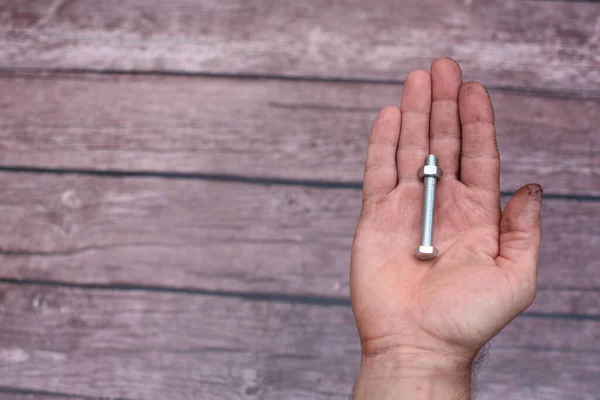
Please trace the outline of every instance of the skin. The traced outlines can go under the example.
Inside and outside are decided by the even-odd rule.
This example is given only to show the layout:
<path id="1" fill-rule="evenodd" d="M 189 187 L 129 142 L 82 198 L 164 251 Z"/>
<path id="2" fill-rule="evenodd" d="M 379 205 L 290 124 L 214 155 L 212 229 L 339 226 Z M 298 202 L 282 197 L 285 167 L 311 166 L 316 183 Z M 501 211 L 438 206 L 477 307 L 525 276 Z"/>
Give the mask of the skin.
<path id="1" fill-rule="evenodd" d="M 533 302 L 536 293 L 538 255 L 541 238 L 540 214 L 542 189 L 538 184 L 529 184 L 518 190 L 502 212 L 500 205 L 499 181 L 500 161 L 496 138 L 492 104 L 484 86 L 476 82 L 463 83 L 461 69 L 455 61 L 445 58 L 434 61 L 430 71 L 414 70 L 406 78 L 400 107 L 385 107 L 378 115 L 370 136 L 365 168 L 362 211 L 354 238 L 351 265 L 351 298 L 362 347 L 361 367 L 354 389 L 354 399 L 470 399 L 471 362 L 487 342 Z M 441 253 L 435 261 L 420 261 L 412 254 L 420 241 L 423 186 L 417 174 L 429 153 L 436 155 L 444 174 L 437 187 L 434 233 L 434 244 Z"/>

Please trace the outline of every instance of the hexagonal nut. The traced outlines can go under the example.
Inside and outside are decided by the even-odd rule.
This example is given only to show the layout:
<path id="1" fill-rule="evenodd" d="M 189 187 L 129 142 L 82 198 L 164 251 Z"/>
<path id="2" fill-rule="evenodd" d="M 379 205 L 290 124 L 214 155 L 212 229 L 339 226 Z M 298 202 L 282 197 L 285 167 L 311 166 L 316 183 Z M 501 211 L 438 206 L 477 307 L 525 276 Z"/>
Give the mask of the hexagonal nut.
<path id="1" fill-rule="evenodd" d="M 433 165 L 425 165 L 419 172 L 419 177 L 422 181 L 425 177 L 436 177 L 434 178 L 439 179 L 442 177 L 443 173 L 442 169 L 440 167 Z"/>
<path id="2" fill-rule="evenodd" d="M 415 257 L 421 260 L 425 260 L 428 261 L 433 260 L 437 258 L 439 254 L 438 250 L 435 247 L 431 246 L 420 246 L 414 250 Z"/>

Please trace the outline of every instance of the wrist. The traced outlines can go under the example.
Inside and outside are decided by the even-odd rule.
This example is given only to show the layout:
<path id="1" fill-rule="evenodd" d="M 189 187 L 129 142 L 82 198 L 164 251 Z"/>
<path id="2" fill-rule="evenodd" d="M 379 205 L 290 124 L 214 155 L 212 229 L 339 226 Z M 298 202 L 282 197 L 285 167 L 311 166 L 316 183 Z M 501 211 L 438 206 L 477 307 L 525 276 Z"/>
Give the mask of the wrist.
<path id="1" fill-rule="evenodd" d="M 363 353 L 359 372 L 354 389 L 354 400 L 393 400 L 398 399 L 413 400 L 440 399 L 463 400 L 470 399 L 471 387 L 471 359 L 410 347 L 398 347 L 378 353 Z"/>

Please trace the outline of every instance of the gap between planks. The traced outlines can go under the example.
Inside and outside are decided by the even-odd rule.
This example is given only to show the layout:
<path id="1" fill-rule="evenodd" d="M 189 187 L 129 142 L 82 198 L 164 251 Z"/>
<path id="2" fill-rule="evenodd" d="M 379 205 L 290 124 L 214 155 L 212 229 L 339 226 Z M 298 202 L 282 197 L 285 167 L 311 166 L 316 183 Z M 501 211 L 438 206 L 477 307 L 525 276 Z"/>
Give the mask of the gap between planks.
<path id="1" fill-rule="evenodd" d="M 236 73 L 217 73 L 170 70 L 166 71 L 156 70 L 123 70 L 101 69 L 61 68 L 44 68 L 10 67 L 0 65 L 0 75 L 22 75 L 26 74 L 41 75 L 54 75 L 71 74 L 76 75 L 137 76 L 153 76 L 186 77 L 225 79 L 285 81 L 315 83 L 321 82 L 326 83 L 339 83 L 385 85 L 403 86 L 405 80 L 364 78 L 327 77 L 294 75 L 268 74 Z M 486 84 L 487 89 L 501 92 L 539 97 L 569 99 L 600 100 L 600 91 L 592 90 L 577 90 L 530 88 L 522 86 L 494 85 Z"/>
<path id="2" fill-rule="evenodd" d="M 97 176 L 112 178 L 132 177 L 183 180 L 191 180 L 238 183 L 267 186 L 294 186 L 325 189 L 337 189 L 362 190 L 362 182 L 345 182 L 341 181 L 286 179 L 257 177 L 237 175 L 176 172 L 142 171 L 108 170 L 75 169 L 69 168 L 42 168 L 4 165 L 0 165 L 0 172 L 9 173 L 24 173 L 62 175 Z M 548 193 L 544 192 L 544 199 L 567 200 L 585 202 L 600 202 L 600 195 Z M 501 191 L 500 196 L 509 197 L 513 195 L 513 191 Z"/>
<path id="3" fill-rule="evenodd" d="M 53 399 L 53 400 L 57 399 L 95 400 L 130 400 L 125 398 L 108 397 L 83 396 L 74 394 L 39 390 L 18 387 L 4 386 L 0 386 L 0 399 L 5 400 L 15 399 L 18 400 L 22 400 L 24 395 L 28 399 L 38 400 Z"/>

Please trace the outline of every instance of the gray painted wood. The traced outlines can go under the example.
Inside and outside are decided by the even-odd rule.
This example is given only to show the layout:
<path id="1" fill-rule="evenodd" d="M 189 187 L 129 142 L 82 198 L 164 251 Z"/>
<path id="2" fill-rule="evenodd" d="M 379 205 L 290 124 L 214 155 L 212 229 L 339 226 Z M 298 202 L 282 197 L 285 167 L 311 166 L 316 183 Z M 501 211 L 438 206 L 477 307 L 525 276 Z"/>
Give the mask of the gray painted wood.
<path id="1" fill-rule="evenodd" d="M 508 192 L 529 181 L 540 181 L 549 193 L 600 195 L 598 140 L 600 78 L 597 52 L 599 7 L 593 3 L 441 0 L 405 1 L 402 8 L 390 0 L 344 3 L 300 2 L 282 7 L 263 0 L 254 3 L 176 0 L 171 2 L 66 0 L 0 1 L 0 164 L 46 169 L 63 168 L 237 175 L 271 179 L 360 182 L 367 132 L 378 108 L 398 102 L 402 86 L 343 82 L 349 80 L 401 81 L 410 68 L 425 67 L 438 55 L 452 55 L 464 66 L 466 79 L 479 79 L 492 86 L 503 161 L 502 189 Z M 0 284 L 0 399 L 335 399 L 346 399 L 358 365 L 358 343 L 347 296 L 349 247 L 359 207 L 360 191 L 160 178 L 119 178 L 70 175 L 1 173 L 0 178 L 0 278 L 42 281 L 43 285 Z M 479 399 L 596 399 L 600 389 L 600 282 L 596 247 L 600 244 L 600 202 L 575 199 L 544 202 L 544 241 L 540 265 L 540 289 L 535 304 L 496 338 L 479 377 Z M 96 74 L 25 74 L 6 71 L 26 68 L 153 72 L 168 75 L 136 76 Z M 56 281 L 105 286 L 104 290 L 50 286 Z M 247 75 L 300 76 L 305 81 L 259 80 Z M 209 74 L 242 74 L 249 79 L 211 78 Z M 188 72 L 201 76 L 175 77 L 173 72 Z M 249 301 L 268 292 L 270 301 Z M 124 290 L 129 286 L 153 286 L 144 290 Z M 314 82 L 315 77 L 339 82 Z M 19 394 L 6 388 L 30 390 Z"/>
<path id="2" fill-rule="evenodd" d="M 179 71 L 196 73 L 265 74 L 312 77 L 400 80 L 413 68 L 427 67 L 436 57 L 453 56 L 466 68 L 468 79 L 478 79 L 495 86 L 522 87 L 598 95 L 600 89 L 598 20 L 600 7 L 590 2 L 564 2 L 501 0 L 409 0 L 399 3 L 394 0 L 327 2 L 313 1 L 279 4 L 266 0 L 248 2 L 240 0 L 225 3 L 214 0 L 196 2 L 177 0 L 168 2 L 71 0 L 36 0 L 32 1 L 4 0 L 0 21 L 0 57 L 2 67 L 19 68 L 80 68 L 98 70 Z"/>
<path id="3" fill-rule="evenodd" d="M 362 180 L 363 166 L 369 130 L 379 108 L 386 105 L 399 103 L 402 86 L 337 83 L 316 83 L 180 77 L 124 77 L 100 75 L 9 75 L 0 75 L 0 164 L 47 168 L 111 169 L 132 171 L 189 172 L 283 179 L 358 182 Z M 495 105 L 499 141 L 502 157 L 502 190 L 513 191 L 528 182 L 540 182 L 548 193 L 600 194 L 600 146 L 598 102 L 490 91 Z"/>
<path id="4" fill-rule="evenodd" d="M 0 390 L 4 390 L 7 392 L 0 392 L 0 400 L 106 400 L 101 398 L 88 397 L 84 397 L 72 395 L 64 394 L 43 394 L 31 393 L 27 389 L 13 388 L 0 388 Z"/>
<path id="5" fill-rule="evenodd" d="M 294 186 L 270 186 L 242 183 L 150 178 L 119 178 L 48 174 L 0 173 L 0 232 L 2 276 L 21 279 L 42 279 L 81 283 L 153 285 L 257 293 L 262 292 L 348 298 L 348 270 L 352 236 L 360 210 L 360 190 L 329 189 Z M 562 300 L 542 307 L 543 311 L 580 313 L 599 309 L 580 303 L 588 298 L 597 298 L 600 285 L 598 246 L 600 242 L 600 202 L 546 199 L 543 210 L 544 239 L 540 262 L 540 288 L 565 290 Z M 569 298 L 571 288 L 588 290 Z"/>
<path id="6" fill-rule="evenodd" d="M 71 393 L 82 396 L 157 399 L 346 399 L 358 368 L 359 350 L 357 336 L 350 308 L 254 301 L 223 297 L 155 292 L 76 289 L 30 285 L 2 285 L 0 307 L 0 339 L 3 343 L 0 366 L 0 385 L 12 386 L 26 381 L 31 389 Z M 599 322 L 520 317 L 494 340 L 484 368 L 479 375 L 479 392 L 490 399 L 503 387 L 504 398 L 515 399 L 523 393 L 556 396 L 576 392 L 584 399 L 597 394 L 600 383 L 595 377 L 600 373 L 598 361 Z"/>
<path id="7" fill-rule="evenodd" d="M 599 398 L 594 394 L 582 394 L 577 392 L 577 390 L 569 391 L 554 390 L 553 388 L 541 387 L 533 385 L 530 387 L 522 387 L 508 386 L 511 388 L 508 391 L 510 397 L 507 397 L 507 385 L 486 385 L 486 389 L 475 398 L 478 400 L 500 400 L 504 399 L 525 400 L 596 400 Z"/>

